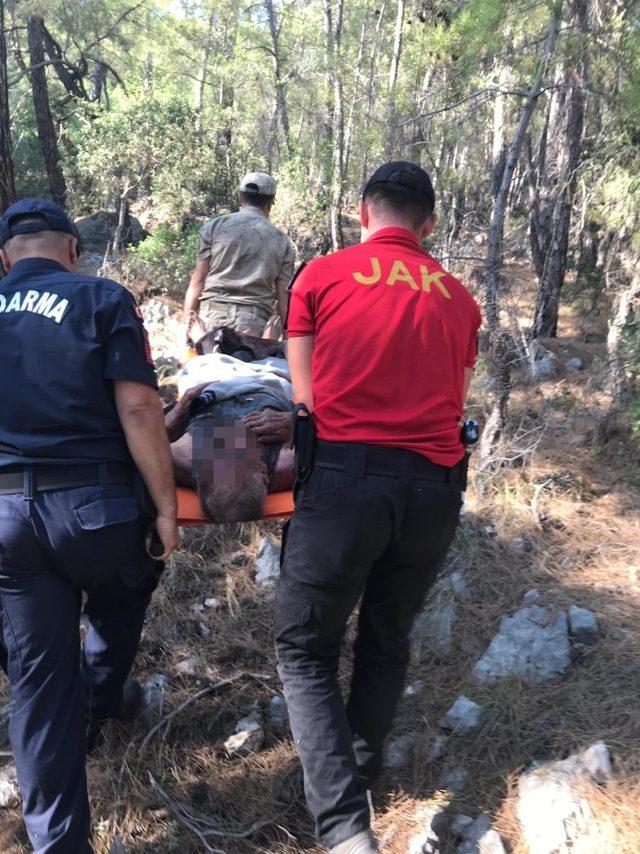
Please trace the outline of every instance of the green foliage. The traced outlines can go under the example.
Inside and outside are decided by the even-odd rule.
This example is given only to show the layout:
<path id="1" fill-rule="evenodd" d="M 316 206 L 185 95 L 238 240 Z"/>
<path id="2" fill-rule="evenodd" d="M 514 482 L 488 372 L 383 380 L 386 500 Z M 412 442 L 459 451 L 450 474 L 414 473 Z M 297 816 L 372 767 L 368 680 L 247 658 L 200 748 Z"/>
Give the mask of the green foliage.
<path id="1" fill-rule="evenodd" d="M 118 195 L 133 199 L 145 197 L 161 222 L 177 222 L 184 216 L 201 213 L 228 200 L 236 181 L 235 159 L 221 159 L 215 145 L 195 127 L 195 114 L 192 107 L 176 96 L 163 99 L 143 92 L 126 102 L 119 111 L 102 111 L 89 126 L 85 136 L 86 142 L 76 159 L 77 176 L 90 182 L 94 205 L 102 206 L 111 204 Z"/>
<path id="2" fill-rule="evenodd" d="M 193 222 L 184 229 L 161 226 L 136 247 L 129 248 L 123 261 L 129 275 L 147 282 L 153 291 L 182 296 L 195 263 L 198 241 L 198 233 L 202 223 Z"/>

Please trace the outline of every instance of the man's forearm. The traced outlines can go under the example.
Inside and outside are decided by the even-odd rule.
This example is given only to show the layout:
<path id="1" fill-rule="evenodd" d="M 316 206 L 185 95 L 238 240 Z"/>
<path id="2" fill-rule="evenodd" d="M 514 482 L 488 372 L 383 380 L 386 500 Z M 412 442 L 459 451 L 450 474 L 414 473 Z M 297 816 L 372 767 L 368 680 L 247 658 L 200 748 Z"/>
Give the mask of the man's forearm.
<path id="1" fill-rule="evenodd" d="M 304 403 L 312 412 L 314 404 L 312 381 L 312 363 L 314 340 L 314 336 L 292 337 L 288 342 L 288 357 L 293 385 L 294 399 L 295 403 Z"/>
<path id="2" fill-rule="evenodd" d="M 162 408 L 159 398 L 146 405 L 119 408 L 120 418 L 129 450 L 154 502 L 159 515 L 169 518 L 176 516 L 176 495 L 171 454 L 165 429 Z"/>
<path id="3" fill-rule="evenodd" d="M 277 299 L 277 311 L 282 323 L 283 334 L 286 330 L 285 328 L 286 324 L 288 302 L 289 298 L 289 294 L 287 290 L 287 283 L 283 280 L 278 280 L 276 283 Z"/>
<path id="4" fill-rule="evenodd" d="M 200 297 L 202 293 L 204 285 L 204 281 L 195 273 L 191 278 L 191 279 L 185 295 L 184 308 L 184 319 L 187 320 L 191 311 L 197 311 L 199 305 Z"/>

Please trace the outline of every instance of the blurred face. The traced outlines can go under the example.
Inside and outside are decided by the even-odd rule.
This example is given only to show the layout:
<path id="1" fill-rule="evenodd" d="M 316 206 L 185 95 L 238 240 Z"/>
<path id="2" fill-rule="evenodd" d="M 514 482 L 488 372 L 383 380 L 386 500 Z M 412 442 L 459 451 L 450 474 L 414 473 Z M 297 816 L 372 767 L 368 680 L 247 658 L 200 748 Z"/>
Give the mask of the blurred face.
<path id="1" fill-rule="evenodd" d="M 264 471 L 265 483 L 267 478 L 266 467 L 262 461 L 257 436 L 241 422 L 234 419 L 202 418 L 197 421 L 192 432 L 193 443 L 192 454 L 192 463 L 194 472 L 202 482 L 228 487 L 238 487 L 249 477 L 260 471 Z"/>

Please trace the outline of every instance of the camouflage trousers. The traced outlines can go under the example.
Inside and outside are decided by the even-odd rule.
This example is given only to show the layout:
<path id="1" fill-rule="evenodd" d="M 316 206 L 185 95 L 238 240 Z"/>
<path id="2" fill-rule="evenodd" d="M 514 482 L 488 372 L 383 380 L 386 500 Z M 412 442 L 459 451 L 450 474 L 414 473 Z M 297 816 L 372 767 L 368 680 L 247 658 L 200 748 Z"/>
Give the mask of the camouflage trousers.
<path id="1" fill-rule="evenodd" d="M 211 300 L 201 301 L 199 312 L 200 318 L 208 331 L 218 326 L 227 326 L 239 333 L 258 337 L 262 336 L 265 326 L 272 314 L 269 310 L 261 306 L 254 306 L 235 303 L 224 303 Z"/>

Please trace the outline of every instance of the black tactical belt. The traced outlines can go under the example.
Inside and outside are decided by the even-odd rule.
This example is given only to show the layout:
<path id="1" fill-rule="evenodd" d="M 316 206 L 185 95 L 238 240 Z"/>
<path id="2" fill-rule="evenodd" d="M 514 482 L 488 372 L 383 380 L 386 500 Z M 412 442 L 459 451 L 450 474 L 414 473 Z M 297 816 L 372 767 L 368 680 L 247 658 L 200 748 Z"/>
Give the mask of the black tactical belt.
<path id="1" fill-rule="evenodd" d="M 397 477 L 405 479 L 420 479 L 443 483 L 464 489 L 467 461 L 466 457 L 453 467 L 447 467 L 435 464 L 422 455 L 409 450 L 354 443 L 333 443 L 318 441 L 315 453 L 314 467 L 345 471 L 349 476 L 362 477 L 366 474 Z"/>
<path id="2" fill-rule="evenodd" d="M 5 469 L 0 469 L 0 495 L 24 493 L 26 478 L 31 479 L 33 492 L 39 492 L 104 484 L 126 484 L 133 483 L 133 475 L 131 467 L 123 463 L 112 462 L 101 464 L 46 466 L 15 466 Z"/>

